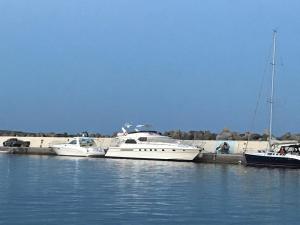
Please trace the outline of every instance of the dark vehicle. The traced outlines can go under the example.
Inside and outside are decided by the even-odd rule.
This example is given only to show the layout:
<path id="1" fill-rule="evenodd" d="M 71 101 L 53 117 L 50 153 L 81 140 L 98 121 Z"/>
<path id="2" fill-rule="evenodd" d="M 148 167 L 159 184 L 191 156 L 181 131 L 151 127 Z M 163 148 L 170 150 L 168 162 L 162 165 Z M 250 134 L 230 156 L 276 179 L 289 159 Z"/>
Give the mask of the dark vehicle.
<path id="1" fill-rule="evenodd" d="M 28 141 L 23 141 L 16 138 L 11 138 L 3 142 L 3 146 L 8 147 L 28 147 L 30 146 L 30 142 Z"/>

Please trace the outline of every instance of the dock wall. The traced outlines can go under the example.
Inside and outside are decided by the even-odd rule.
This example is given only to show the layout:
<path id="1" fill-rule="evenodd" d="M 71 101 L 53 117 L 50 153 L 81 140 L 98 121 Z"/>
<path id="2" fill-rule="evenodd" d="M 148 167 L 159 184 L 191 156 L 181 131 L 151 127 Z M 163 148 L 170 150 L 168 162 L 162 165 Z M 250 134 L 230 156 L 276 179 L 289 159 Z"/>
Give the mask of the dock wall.
<path id="1" fill-rule="evenodd" d="M 183 143 L 191 145 L 203 147 L 206 153 L 216 153 L 216 148 L 222 144 L 222 143 L 226 142 L 230 145 L 229 154 L 239 154 L 244 152 L 247 146 L 247 151 L 254 151 L 260 149 L 266 149 L 269 143 L 265 141 L 249 141 L 247 144 L 247 141 L 229 141 L 211 140 L 207 141 L 203 140 L 184 140 Z M 46 148 L 50 147 L 55 144 L 65 143 L 73 139 L 72 138 L 52 137 L 16 137 L 17 138 L 24 141 L 30 141 L 30 147 L 37 148 Z M 107 148 L 114 142 L 114 138 L 95 138 L 95 141 L 99 147 Z M 3 146 L 3 142 L 10 138 L 15 138 L 15 137 L 1 136 L 0 139 L 0 146 Z"/>

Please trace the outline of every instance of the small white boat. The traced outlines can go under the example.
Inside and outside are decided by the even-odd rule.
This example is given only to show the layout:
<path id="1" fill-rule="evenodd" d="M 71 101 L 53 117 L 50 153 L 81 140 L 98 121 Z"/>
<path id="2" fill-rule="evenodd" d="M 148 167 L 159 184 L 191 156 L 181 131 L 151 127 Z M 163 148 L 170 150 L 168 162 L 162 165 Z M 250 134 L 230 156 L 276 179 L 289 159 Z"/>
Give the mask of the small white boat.
<path id="1" fill-rule="evenodd" d="M 77 137 L 68 143 L 62 144 L 56 144 L 52 146 L 54 151 L 57 155 L 66 156 L 71 156 L 90 157 L 104 157 L 105 153 L 104 149 L 97 147 L 95 142 L 92 138 L 84 137 Z"/>

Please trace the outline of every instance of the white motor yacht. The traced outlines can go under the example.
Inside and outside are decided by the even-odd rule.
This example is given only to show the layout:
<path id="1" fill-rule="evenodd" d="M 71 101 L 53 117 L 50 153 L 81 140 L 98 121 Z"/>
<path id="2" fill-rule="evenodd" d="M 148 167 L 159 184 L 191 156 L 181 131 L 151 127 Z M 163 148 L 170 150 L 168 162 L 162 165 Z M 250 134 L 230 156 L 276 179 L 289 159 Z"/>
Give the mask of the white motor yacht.
<path id="1" fill-rule="evenodd" d="M 106 154 L 105 153 L 104 149 L 97 147 L 95 142 L 92 138 L 84 137 L 77 137 L 68 143 L 62 144 L 56 144 L 52 146 L 54 151 L 57 155 L 68 156 L 92 157 L 102 157 Z"/>
<path id="2" fill-rule="evenodd" d="M 164 160 L 187 161 L 191 161 L 200 156 L 201 148 L 184 144 L 179 141 L 163 135 L 159 132 L 146 129 L 143 129 L 148 126 L 143 125 L 139 125 L 135 127 L 134 131 L 128 132 L 124 127 L 122 128 L 123 132 L 118 134 L 116 139 L 117 141 L 116 146 L 110 147 L 109 148 L 105 156 L 113 158 L 126 158 L 147 159 Z M 131 126 L 127 125 L 127 128 Z"/>

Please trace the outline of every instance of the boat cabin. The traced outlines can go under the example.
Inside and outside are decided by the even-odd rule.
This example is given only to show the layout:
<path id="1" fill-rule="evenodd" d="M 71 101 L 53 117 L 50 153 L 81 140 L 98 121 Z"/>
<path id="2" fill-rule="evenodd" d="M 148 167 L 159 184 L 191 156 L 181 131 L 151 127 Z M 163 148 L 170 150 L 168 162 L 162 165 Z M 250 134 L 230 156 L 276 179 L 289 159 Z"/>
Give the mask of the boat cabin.
<path id="1" fill-rule="evenodd" d="M 81 147 L 87 147 L 96 146 L 96 144 L 94 140 L 90 138 L 77 138 L 73 140 L 68 143 L 70 145 L 79 145 Z"/>
<path id="2" fill-rule="evenodd" d="M 287 153 L 294 155 L 300 155 L 300 144 L 294 144 L 290 145 L 282 145 L 278 147 L 280 147 L 278 151 L 279 154 L 282 155 L 289 154 Z"/>

